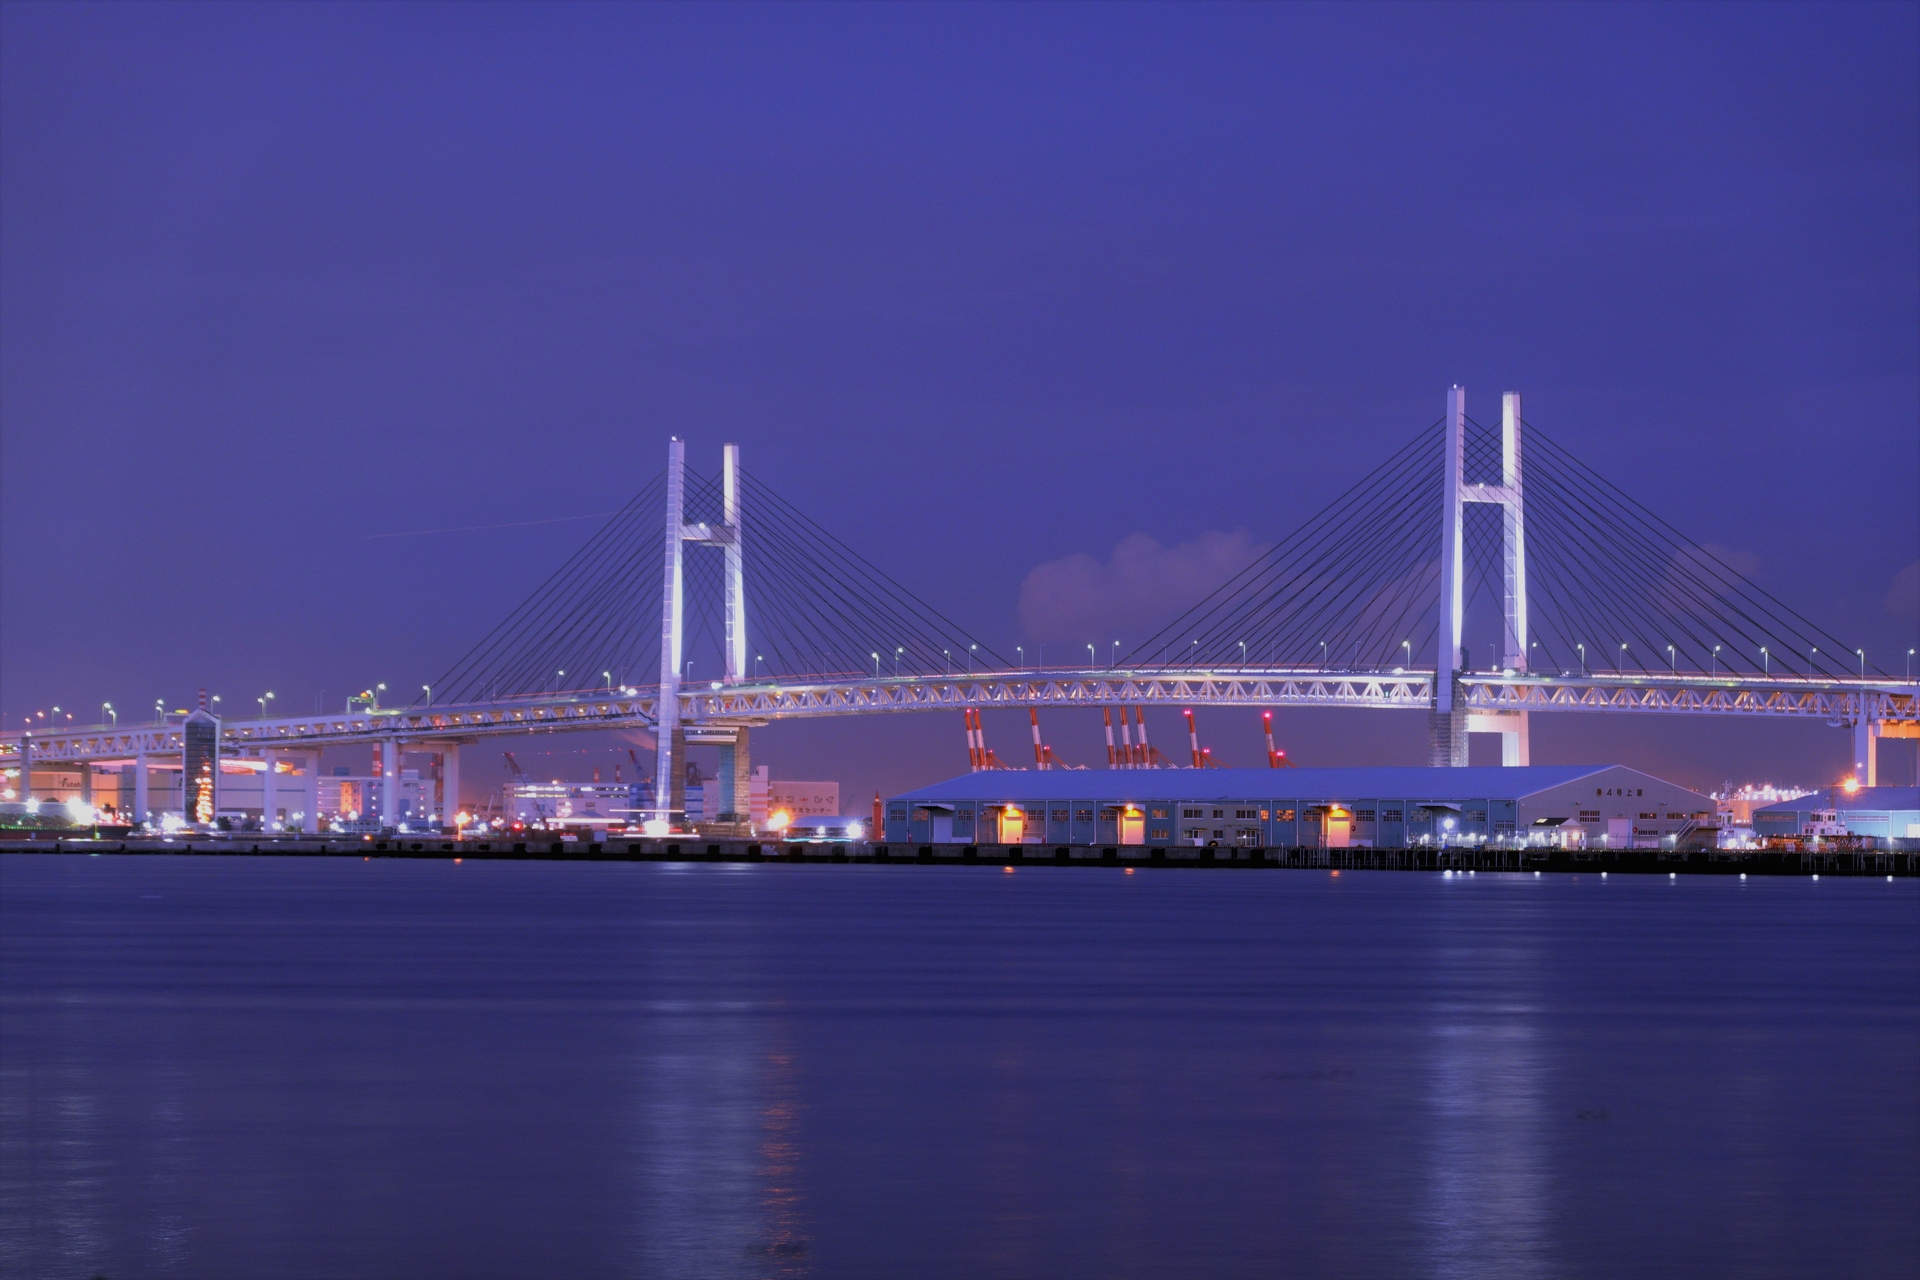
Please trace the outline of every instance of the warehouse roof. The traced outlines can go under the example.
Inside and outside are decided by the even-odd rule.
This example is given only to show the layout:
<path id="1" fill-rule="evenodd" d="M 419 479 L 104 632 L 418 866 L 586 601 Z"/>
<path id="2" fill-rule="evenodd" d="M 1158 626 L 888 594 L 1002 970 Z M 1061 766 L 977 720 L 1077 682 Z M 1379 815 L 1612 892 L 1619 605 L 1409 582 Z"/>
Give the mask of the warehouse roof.
<path id="1" fill-rule="evenodd" d="M 967 774 L 893 797 L 899 801 L 1002 800 L 1150 800 L 1186 801 L 1270 798 L 1518 798 L 1621 767 L 1608 764 L 1510 767 L 1377 767 L 1270 769 L 1047 770 L 1043 771 L 995 770 Z"/>
<path id="2" fill-rule="evenodd" d="M 1755 809 L 1754 813 L 1800 813 L 1830 808 L 1840 811 L 1891 811 L 1920 810 L 1920 787 L 1883 787 L 1859 788 L 1852 796 L 1837 788 L 1826 788 L 1787 801 L 1783 801 Z"/>

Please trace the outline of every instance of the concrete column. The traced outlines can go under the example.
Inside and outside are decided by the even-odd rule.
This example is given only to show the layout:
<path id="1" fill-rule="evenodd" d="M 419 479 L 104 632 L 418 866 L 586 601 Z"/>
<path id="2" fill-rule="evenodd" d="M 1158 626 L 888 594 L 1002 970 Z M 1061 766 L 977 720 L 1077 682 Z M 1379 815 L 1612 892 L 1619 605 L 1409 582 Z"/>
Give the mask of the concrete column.
<path id="1" fill-rule="evenodd" d="M 32 764 L 31 760 L 32 744 L 31 734 L 22 734 L 18 740 L 19 775 L 15 785 L 16 800 L 24 803 L 31 798 L 32 784 Z"/>
<path id="2" fill-rule="evenodd" d="M 134 778 L 133 819 L 136 823 L 148 821 L 151 815 L 148 763 L 145 754 L 141 752 L 136 754 L 134 765 Z"/>
<path id="3" fill-rule="evenodd" d="M 667 806 L 670 812 L 679 816 L 683 821 L 686 811 L 686 772 L 685 765 L 686 753 L 685 730 L 677 725 L 672 730 L 671 737 L 663 742 L 667 749 L 663 756 L 661 772 L 665 773 L 668 767 L 664 760 L 667 755 L 671 757 L 671 775 L 667 779 Z"/>
<path id="4" fill-rule="evenodd" d="M 730 684 L 747 678 L 747 626 L 744 575 L 742 509 L 739 479 L 739 445 L 726 444 L 723 453 L 723 518 L 726 528 L 726 540 L 724 544 L 726 679 Z"/>
<path id="5" fill-rule="evenodd" d="M 1501 730 L 1502 748 L 1502 765 L 1506 767 L 1525 767 L 1530 765 L 1530 737 L 1527 712 L 1513 713 L 1517 718 L 1517 727 Z"/>
<path id="6" fill-rule="evenodd" d="M 278 753 L 272 750 L 264 750 L 262 756 L 265 766 L 262 776 L 262 828 L 271 832 L 277 819 L 277 786 L 275 774 L 275 766 L 278 759 Z"/>
<path id="7" fill-rule="evenodd" d="M 380 820 L 383 827 L 396 826 L 398 821 L 398 805 L 399 773 L 402 744 L 396 740 L 389 740 L 381 753 L 380 766 Z"/>
<path id="8" fill-rule="evenodd" d="M 88 760 L 81 760 L 80 765 L 79 776 L 80 798 L 86 805 L 91 806 L 93 801 L 93 763 Z"/>
<path id="9" fill-rule="evenodd" d="M 736 820 L 736 779 L 734 763 L 738 743 L 723 743 L 718 746 L 718 768 L 714 783 L 714 802 L 712 814 L 708 815 L 708 820 L 728 822 Z"/>
<path id="10" fill-rule="evenodd" d="M 445 746 L 440 757 L 441 790 L 440 815 L 442 830 L 446 832 L 457 832 L 457 815 L 460 810 L 460 743 L 450 743 Z"/>
<path id="11" fill-rule="evenodd" d="M 737 730 L 732 759 L 730 806 L 734 815 L 731 821 L 745 823 L 750 821 L 751 803 L 752 771 L 749 730 L 743 726 Z"/>
<path id="12" fill-rule="evenodd" d="M 304 831 L 313 832 L 318 831 L 319 786 L 321 755 L 317 751 L 306 758 L 303 793 L 304 815 L 302 822 Z"/>
<path id="13" fill-rule="evenodd" d="M 1435 710 L 1430 713 L 1430 753 L 1429 764 L 1436 767 L 1455 767 L 1467 765 L 1468 759 L 1467 710 L 1457 704 L 1450 710 Z"/>
<path id="14" fill-rule="evenodd" d="M 1881 732 L 1881 723 L 1863 714 L 1854 724 L 1854 755 L 1853 776 L 1862 787 L 1877 787 L 1877 747 Z"/>

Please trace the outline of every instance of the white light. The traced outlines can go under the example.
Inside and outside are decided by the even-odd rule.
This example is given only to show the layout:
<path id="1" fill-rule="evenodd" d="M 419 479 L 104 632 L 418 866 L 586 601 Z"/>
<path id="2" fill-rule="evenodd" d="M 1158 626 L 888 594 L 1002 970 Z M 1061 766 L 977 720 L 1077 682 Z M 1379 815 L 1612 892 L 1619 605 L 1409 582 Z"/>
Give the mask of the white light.
<path id="1" fill-rule="evenodd" d="M 722 682 L 718 681 L 714 681 L 710 683 L 710 690 L 717 691 L 722 688 Z"/>
<path id="2" fill-rule="evenodd" d="M 642 825 L 643 833 L 650 837 L 661 837 L 669 834 L 670 826 L 668 820 L 656 818 L 647 820 Z"/>
<path id="3" fill-rule="evenodd" d="M 162 831 L 169 833 L 176 832 L 186 825 L 180 815 L 169 813 L 164 816 L 161 822 Z"/>
<path id="4" fill-rule="evenodd" d="M 30 798 L 25 802 L 24 807 L 26 813 L 30 815 L 37 815 L 41 806 L 41 802 L 37 799 Z"/>
<path id="5" fill-rule="evenodd" d="M 853 840 L 860 840 L 863 836 L 863 829 L 862 824 L 855 822 L 849 824 L 846 830 L 847 838 Z"/>

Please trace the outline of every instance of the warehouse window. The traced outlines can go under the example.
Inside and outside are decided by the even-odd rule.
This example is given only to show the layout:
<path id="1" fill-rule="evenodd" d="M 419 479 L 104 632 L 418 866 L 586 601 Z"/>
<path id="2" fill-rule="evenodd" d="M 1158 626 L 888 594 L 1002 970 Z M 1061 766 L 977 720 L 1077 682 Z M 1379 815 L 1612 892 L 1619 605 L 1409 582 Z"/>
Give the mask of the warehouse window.
<path id="1" fill-rule="evenodd" d="M 1357 809 L 1354 813 L 1354 819 L 1359 822 L 1374 822 L 1376 817 L 1376 811 L 1371 809 Z"/>
<path id="2" fill-rule="evenodd" d="M 1094 815 L 1092 808 L 1084 808 L 1075 810 L 1075 817 L 1077 821 L 1091 821 Z"/>
<path id="3" fill-rule="evenodd" d="M 1582 823 L 1587 823 L 1598 822 L 1601 817 L 1600 811 L 1594 810 L 1583 810 L 1579 812 L 1578 821 Z"/>
<path id="4" fill-rule="evenodd" d="M 1150 817 L 1154 819 L 1167 819 L 1169 815 L 1169 809 L 1162 807 L 1158 808 L 1154 808 L 1150 810 Z"/>
<path id="5" fill-rule="evenodd" d="M 1244 810 L 1235 810 L 1235 816 L 1236 820 L 1250 820 L 1258 817 L 1258 810 L 1246 809 Z"/>
<path id="6" fill-rule="evenodd" d="M 1225 816 L 1224 810 L 1213 810 L 1212 813 L 1213 818 L 1220 819 Z"/>
<path id="7" fill-rule="evenodd" d="M 1151 828 L 1148 834 L 1149 840 L 1170 840 L 1172 837 L 1171 828 Z"/>
<path id="8" fill-rule="evenodd" d="M 1182 809 L 1182 817 L 1188 819 L 1198 819 L 1206 817 L 1204 811 L 1199 809 Z"/>
<path id="9" fill-rule="evenodd" d="M 1658 813 L 1641 813 L 1637 816 L 1642 820 L 1657 820 L 1659 816 Z"/>
<path id="10" fill-rule="evenodd" d="M 1052 820 L 1056 822 L 1066 822 L 1070 820 L 1071 814 L 1069 809 L 1053 809 L 1051 815 Z"/>
<path id="11" fill-rule="evenodd" d="M 1290 821 L 1294 820 L 1295 814 L 1293 809 L 1280 809 L 1274 811 L 1273 818 L 1278 821 Z"/>
<path id="12" fill-rule="evenodd" d="M 1403 821 L 1403 811 L 1399 809 L 1386 809 L 1381 812 L 1381 821 L 1397 823 Z"/>

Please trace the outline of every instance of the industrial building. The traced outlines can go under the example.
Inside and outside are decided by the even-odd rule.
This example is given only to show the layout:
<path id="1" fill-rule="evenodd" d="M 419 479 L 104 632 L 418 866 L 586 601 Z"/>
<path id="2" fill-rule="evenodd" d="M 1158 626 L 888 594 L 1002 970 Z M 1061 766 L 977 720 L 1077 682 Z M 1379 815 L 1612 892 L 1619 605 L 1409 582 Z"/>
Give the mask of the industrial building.
<path id="1" fill-rule="evenodd" d="M 1760 839 L 1825 840 L 1844 839 L 1878 849 L 1910 848 L 1920 844 L 1920 787 L 1845 787 L 1817 791 L 1757 809 L 1753 812 L 1753 834 Z"/>
<path id="2" fill-rule="evenodd" d="M 1667 847 L 1715 824 L 1711 798 L 1622 766 L 1578 766 L 978 771 L 895 797 L 885 804 L 885 841 L 921 845 L 953 844 L 1108 845 L 1389 848 L 1429 845 L 1549 845 L 1557 847 Z"/>

